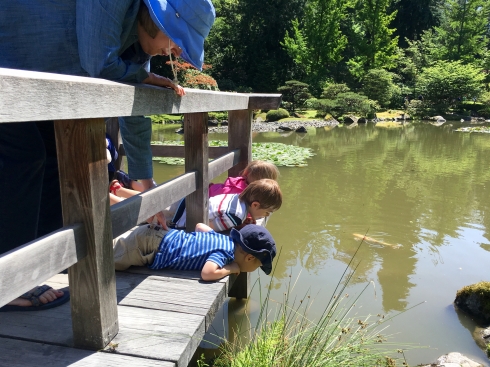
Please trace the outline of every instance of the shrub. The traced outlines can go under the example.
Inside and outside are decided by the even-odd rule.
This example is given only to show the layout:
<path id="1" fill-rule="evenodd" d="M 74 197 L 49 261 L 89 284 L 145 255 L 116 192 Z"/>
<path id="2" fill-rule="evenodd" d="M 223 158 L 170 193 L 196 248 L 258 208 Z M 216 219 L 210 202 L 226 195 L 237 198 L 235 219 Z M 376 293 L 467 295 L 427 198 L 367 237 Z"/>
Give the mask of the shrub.
<path id="1" fill-rule="evenodd" d="M 385 107 L 389 106 L 392 99 L 396 94 L 400 95 L 400 88 L 394 84 L 393 80 L 396 75 L 383 69 L 370 69 L 367 73 L 363 78 L 363 91 L 370 99 L 378 101 L 380 105 Z"/>
<path id="2" fill-rule="evenodd" d="M 267 112 L 266 119 L 268 121 L 277 121 L 281 119 L 289 117 L 289 114 L 287 110 L 280 108 L 277 110 L 269 110 L 271 111 Z"/>
<path id="3" fill-rule="evenodd" d="M 416 99 L 414 99 L 409 102 L 406 102 L 406 110 L 409 115 L 415 117 L 422 117 L 426 116 L 433 115 L 435 114 L 432 108 L 431 108 L 424 103 L 424 101 Z"/>
<path id="4" fill-rule="evenodd" d="M 425 68 L 419 78 L 418 87 L 422 94 L 425 102 L 437 109 L 437 112 L 444 113 L 451 107 L 455 105 L 459 98 L 463 99 L 463 97 L 471 98 L 480 96 L 482 91 L 482 82 L 485 76 L 480 69 L 472 65 L 464 65 L 458 61 L 454 62 L 448 61 L 439 61 L 433 66 Z"/>
<path id="5" fill-rule="evenodd" d="M 374 113 L 379 107 L 376 101 L 368 99 L 366 96 L 352 92 L 345 92 L 337 95 L 334 100 L 324 99 L 317 100 L 317 109 L 321 111 L 325 114 L 328 113 L 336 118 L 349 113 L 359 114 L 364 117 L 371 113 Z"/>
<path id="6" fill-rule="evenodd" d="M 210 112 L 209 111 L 208 116 L 210 119 L 214 119 L 220 121 L 229 119 L 228 118 L 228 111 L 223 111 L 219 112 Z"/>
<path id="7" fill-rule="evenodd" d="M 350 88 L 345 84 L 330 83 L 326 83 L 326 84 L 321 95 L 322 99 L 327 99 L 332 100 L 336 99 L 338 95 L 342 93 L 346 93 L 350 91 Z"/>
<path id="8" fill-rule="evenodd" d="M 303 107 L 306 100 L 312 96 L 308 91 L 309 85 L 295 80 L 289 80 L 291 81 L 286 81 L 285 85 L 278 88 L 277 90 L 283 94 L 283 98 L 287 105 L 287 109 L 292 112 L 299 108 Z"/>

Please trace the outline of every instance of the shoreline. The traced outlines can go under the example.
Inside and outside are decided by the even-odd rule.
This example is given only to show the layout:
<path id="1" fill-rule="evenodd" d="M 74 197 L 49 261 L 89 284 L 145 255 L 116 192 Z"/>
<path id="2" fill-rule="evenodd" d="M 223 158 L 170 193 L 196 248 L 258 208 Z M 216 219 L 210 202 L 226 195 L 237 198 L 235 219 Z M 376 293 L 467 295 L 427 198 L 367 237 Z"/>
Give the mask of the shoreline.
<path id="1" fill-rule="evenodd" d="M 328 120 L 309 120 L 287 121 L 282 122 L 280 121 L 272 122 L 252 121 L 252 132 L 274 132 L 279 130 L 283 131 L 285 130 L 280 129 L 281 126 L 286 127 L 291 130 L 295 130 L 301 127 L 305 127 L 306 128 L 311 127 L 318 128 L 328 126 L 335 126 L 340 123 L 334 119 Z M 218 127 L 209 127 L 208 132 L 211 133 L 228 133 L 228 126 L 220 126 Z"/>

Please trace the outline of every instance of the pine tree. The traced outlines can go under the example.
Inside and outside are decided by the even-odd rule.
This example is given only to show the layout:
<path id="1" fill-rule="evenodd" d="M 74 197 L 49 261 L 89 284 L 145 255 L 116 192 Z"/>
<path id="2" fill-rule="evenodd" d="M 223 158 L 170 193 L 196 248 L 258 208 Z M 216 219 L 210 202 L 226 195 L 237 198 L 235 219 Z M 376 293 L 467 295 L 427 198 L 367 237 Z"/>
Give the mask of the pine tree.
<path id="1" fill-rule="evenodd" d="M 391 4 L 391 0 L 357 0 L 353 8 L 353 46 L 356 56 L 347 62 L 351 73 L 356 77 L 360 79 L 368 70 L 376 68 L 389 70 L 395 67 L 395 62 L 398 56 L 397 49 L 398 37 L 394 35 L 395 29 L 390 27 L 396 15 L 396 10 L 389 14 L 387 12 Z"/>
<path id="2" fill-rule="evenodd" d="M 428 30 L 435 26 L 438 26 L 440 21 L 440 13 L 441 3 L 445 0 L 395 0 L 392 4 L 389 12 L 398 11 L 392 24 L 396 31 L 395 35 L 399 36 L 399 46 L 403 48 L 408 46 L 407 40 L 410 41 L 418 40 L 424 31 Z"/>
<path id="3" fill-rule="evenodd" d="M 346 16 L 346 12 L 348 1 L 342 0 L 311 0 L 306 4 L 305 11 L 305 15 L 301 21 L 297 19 L 292 22 L 293 30 L 291 33 L 287 32 L 282 44 L 287 51 L 315 89 L 321 88 L 325 81 L 332 73 L 332 69 L 342 58 L 342 53 L 347 43 L 347 39 L 340 30 L 340 24 Z"/>
<path id="4" fill-rule="evenodd" d="M 462 60 L 466 62 L 472 62 L 476 59 L 480 59 L 484 57 L 488 40 L 488 27 L 490 12 L 490 0 L 446 0 L 443 9 L 443 15 L 441 25 L 435 28 L 438 40 L 441 46 L 442 57 L 446 60 Z"/>

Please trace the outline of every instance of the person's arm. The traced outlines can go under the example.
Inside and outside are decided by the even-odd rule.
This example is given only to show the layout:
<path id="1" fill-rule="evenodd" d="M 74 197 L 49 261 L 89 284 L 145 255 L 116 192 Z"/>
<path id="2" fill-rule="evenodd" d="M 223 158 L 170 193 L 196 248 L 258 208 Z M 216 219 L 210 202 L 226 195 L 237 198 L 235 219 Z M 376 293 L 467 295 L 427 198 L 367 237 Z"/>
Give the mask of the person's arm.
<path id="1" fill-rule="evenodd" d="M 209 232 L 215 230 L 212 227 L 208 226 L 203 223 L 198 223 L 197 225 L 196 223 L 195 231 L 198 232 Z"/>
<path id="2" fill-rule="evenodd" d="M 103 78 L 111 80 L 141 83 L 149 76 L 144 64 L 121 59 L 119 55 L 122 47 L 121 38 L 127 38 L 134 24 L 138 10 L 135 5 L 138 3 L 133 0 L 77 0 L 76 9 L 76 26 L 79 54 L 81 65 L 90 76 Z"/>
<path id="3" fill-rule="evenodd" d="M 120 198 L 117 196 L 111 193 L 109 193 L 110 205 L 113 205 L 120 202 L 124 200 L 125 199 Z"/>
<path id="4" fill-rule="evenodd" d="M 142 83 L 158 86 L 170 88 L 174 89 L 175 93 L 180 96 L 186 95 L 184 90 L 180 85 L 176 84 L 173 83 L 170 79 L 150 72 L 148 78 L 142 81 L 144 82 Z"/>
<path id="5" fill-rule="evenodd" d="M 209 227 L 210 227 L 217 232 L 222 232 L 241 225 L 243 221 L 241 218 L 231 213 L 222 213 L 222 215 L 218 215 L 215 219 L 209 221 Z"/>
<path id="6" fill-rule="evenodd" d="M 211 261 L 207 261 L 204 266 L 201 272 L 201 276 L 203 280 L 208 281 L 218 280 L 233 273 L 238 274 L 240 273 L 240 269 L 237 263 L 233 262 L 224 266 L 221 268 L 215 263 Z"/>

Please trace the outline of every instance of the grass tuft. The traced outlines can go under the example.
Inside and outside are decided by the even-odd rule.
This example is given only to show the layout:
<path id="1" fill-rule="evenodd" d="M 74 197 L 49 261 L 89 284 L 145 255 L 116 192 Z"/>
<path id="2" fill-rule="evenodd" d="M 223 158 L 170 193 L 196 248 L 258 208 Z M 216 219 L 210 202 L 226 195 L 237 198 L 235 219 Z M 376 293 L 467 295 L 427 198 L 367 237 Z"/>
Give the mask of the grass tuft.
<path id="1" fill-rule="evenodd" d="M 256 327 L 245 331 L 236 329 L 235 334 L 249 333 L 245 343 L 243 338 L 237 338 L 232 342 L 225 341 L 220 347 L 221 354 L 214 362 L 213 367 L 314 367 L 345 366 L 360 367 L 364 366 L 376 367 L 408 366 L 404 353 L 404 349 L 389 342 L 389 336 L 384 334 L 387 327 L 385 323 L 394 318 L 383 315 L 359 317 L 351 316 L 361 296 L 373 282 L 369 282 L 357 296 L 351 298 L 346 292 L 346 288 L 353 276 L 359 264 L 350 272 L 355 253 L 337 284 L 319 320 L 313 320 L 307 315 L 313 301 L 309 291 L 300 299 L 290 299 L 294 285 L 291 284 L 291 277 L 282 301 L 273 300 L 270 295 L 271 283 L 263 301 Z M 260 287 L 260 277 L 258 281 Z"/>

